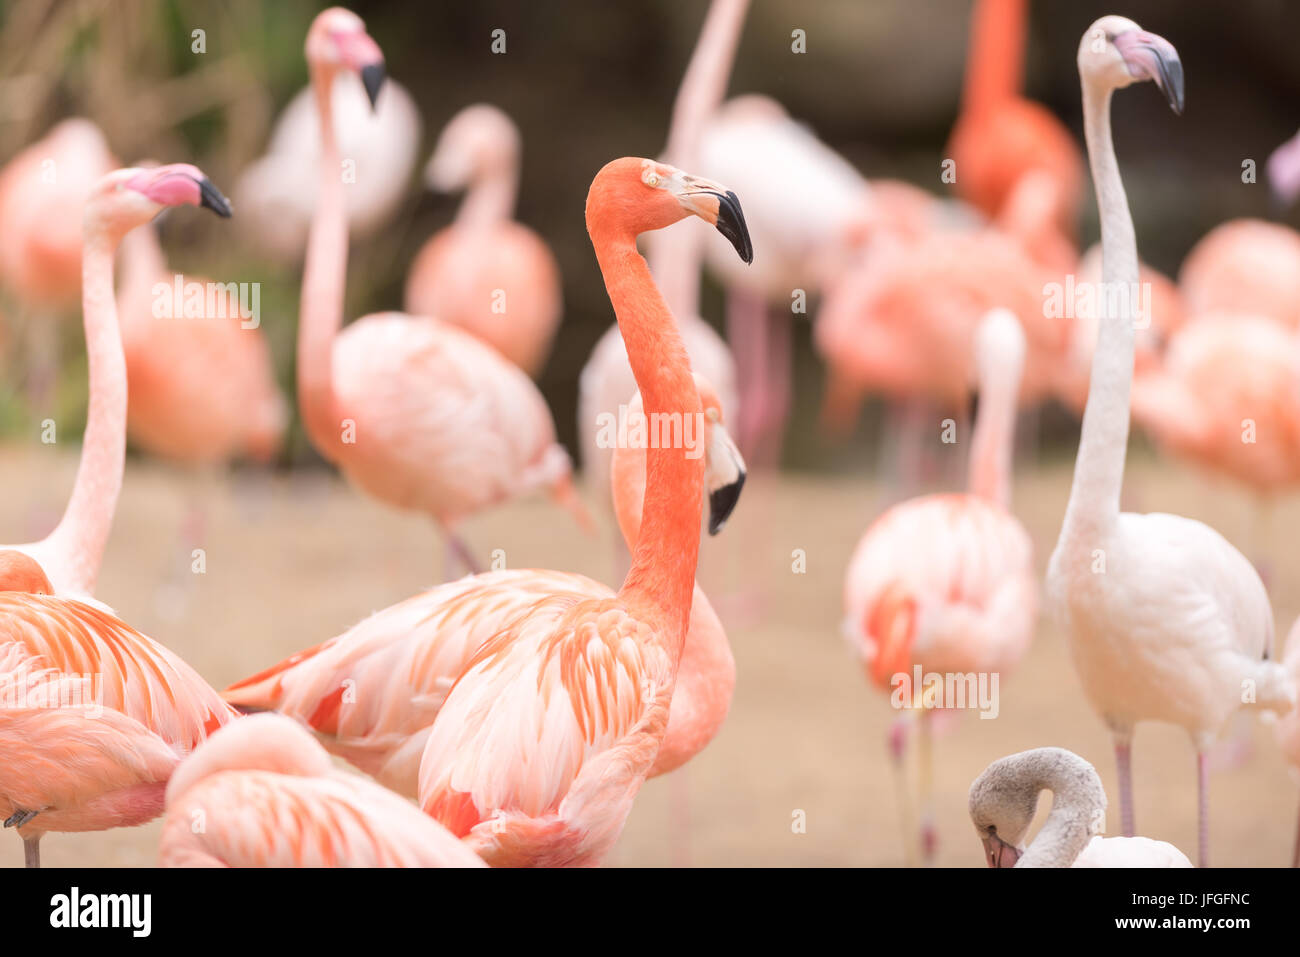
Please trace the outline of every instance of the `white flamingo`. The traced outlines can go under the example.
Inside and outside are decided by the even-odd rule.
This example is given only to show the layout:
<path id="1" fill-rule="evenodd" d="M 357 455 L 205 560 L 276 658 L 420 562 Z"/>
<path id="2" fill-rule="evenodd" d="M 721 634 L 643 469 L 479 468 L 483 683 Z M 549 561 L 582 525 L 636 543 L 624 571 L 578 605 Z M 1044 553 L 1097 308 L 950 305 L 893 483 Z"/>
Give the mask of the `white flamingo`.
<path id="1" fill-rule="evenodd" d="M 1175 112 L 1182 113 L 1184 73 L 1171 43 L 1122 17 L 1106 16 L 1089 27 L 1079 47 L 1085 133 L 1101 221 L 1104 286 L 1124 294 L 1100 297 L 1099 329 L 1072 488 L 1060 536 L 1048 568 L 1048 596 L 1067 633 L 1085 694 L 1115 736 L 1124 834 L 1134 835 L 1130 764 L 1132 733 L 1138 721 L 1153 720 L 1181 725 L 1191 734 L 1197 753 L 1200 866 L 1208 859 L 1208 747 L 1229 717 L 1246 702 L 1283 712 L 1294 704 L 1294 690 L 1280 666 L 1267 660 L 1273 637 L 1273 618 L 1265 588 L 1251 563 L 1215 531 L 1202 523 L 1173 515 L 1120 513 L 1119 506 L 1129 425 L 1135 343 L 1132 298 L 1139 276 L 1135 234 L 1111 138 L 1109 107 L 1113 92 L 1140 80 L 1154 80 Z"/>

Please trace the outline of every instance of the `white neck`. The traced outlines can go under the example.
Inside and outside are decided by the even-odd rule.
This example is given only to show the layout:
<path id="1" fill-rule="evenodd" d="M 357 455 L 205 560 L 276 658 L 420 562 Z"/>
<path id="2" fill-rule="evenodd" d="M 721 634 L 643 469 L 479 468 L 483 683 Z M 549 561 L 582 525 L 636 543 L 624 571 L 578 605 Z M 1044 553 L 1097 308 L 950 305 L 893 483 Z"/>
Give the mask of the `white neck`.
<path id="1" fill-rule="evenodd" d="M 1015 370 L 990 368 L 981 375 L 979 408 L 972 439 L 970 458 L 968 465 L 968 491 L 1009 510 L 1011 497 L 1011 474 L 1020 370 L 1018 365 Z"/>
<path id="2" fill-rule="evenodd" d="M 44 542 L 49 575 L 61 578 L 56 587 L 65 592 L 93 594 L 110 531 L 123 478 L 127 405 L 127 375 L 113 288 L 114 250 L 121 237 L 99 233 L 85 235 L 82 268 L 82 298 L 89 373 L 88 417 L 73 491 L 59 524 Z"/>
<path id="3" fill-rule="evenodd" d="M 1048 817 L 1035 839 L 1017 864 L 1021 867 L 1070 867 L 1095 835 L 1103 828 L 1106 803 L 1104 791 L 1095 770 L 1078 756 L 1061 748 L 1027 754 L 1024 766 L 1024 782 L 1036 795 L 1045 789 L 1053 792 L 1053 804 Z"/>
<path id="4" fill-rule="evenodd" d="M 1098 334 L 1073 483 L 1060 542 L 1091 548 L 1118 520 L 1130 416 L 1129 402 L 1134 360 L 1135 333 L 1131 295 L 1138 281 L 1138 263 L 1134 230 L 1112 142 L 1109 113 L 1111 90 L 1094 88 L 1085 79 L 1083 88 L 1085 134 L 1096 191 L 1101 224 L 1104 289 L 1122 291 L 1122 295 L 1109 295 L 1097 290 Z"/>

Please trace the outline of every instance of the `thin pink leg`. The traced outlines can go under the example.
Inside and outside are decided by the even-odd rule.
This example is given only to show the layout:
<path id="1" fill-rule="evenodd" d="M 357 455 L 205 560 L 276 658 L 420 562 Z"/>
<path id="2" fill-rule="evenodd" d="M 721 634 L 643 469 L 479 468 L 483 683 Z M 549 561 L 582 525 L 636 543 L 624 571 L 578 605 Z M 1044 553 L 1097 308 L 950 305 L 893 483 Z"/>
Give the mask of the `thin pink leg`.
<path id="1" fill-rule="evenodd" d="M 1298 821 L 1297 828 L 1294 851 L 1293 850 L 1292 867 L 1295 868 L 1300 868 L 1300 821 Z"/>
<path id="2" fill-rule="evenodd" d="M 913 842 L 914 828 L 912 802 L 906 779 L 905 757 L 908 733 L 908 717 L 905 713 L 898 716 L 890 725 L 887 741 L 895 778 L 895 782 L 901 817 L 901 828 L 904 844 L 904 865 L 910 867 L 916 865 L 916 849 Z"/>
<path id="3" fill-rule="evenodd" d="M 775 469 L 779 464 L 792 397 L 792 320 L 790 316 L 771 310 L 764 302 L 762 318 L 767 341 L 765 351 L 766 366 L 764 380 L 767 386 L 762 407 L 762 419 L 759 425 L 758 467 Z"/>
<path id="4" fill-rule="evenodd" d="M 1115 748 L 1120 796 L 1122 831 L 1125 837 L 1135 837 L 1135 829 L 1131 764 L 1131 737 L 1127 736 L 1115 737 Z"/>
<path id="5" fill-rule="evenodd" d="M 40 868 L 39 837 L 27 838 L 23 837 L 25 860 L 25 866 L 28 868 Z"/>
<path id="6" fill-rule="evenodd" d="M 761 297 L 747 290 L 733 287 L 728 290 L 726 307 L 727 337 L 736 365 L 741 407 L 736 436 L 742 454 L 748 460 L 754 452 L 762 416 L 762 406 L 766 385 L 763 379 L 766 369 L 766 346 L 763 324 L 763 314 L 766 306 Z"/>
<path id="7" fill-rule="evenodd" d="M 1198 798 L 1198 867 L 1208 867 L 1209 815 L 1209 764 L 1206 752 L 1202 750 L 1197 751 Z"/>

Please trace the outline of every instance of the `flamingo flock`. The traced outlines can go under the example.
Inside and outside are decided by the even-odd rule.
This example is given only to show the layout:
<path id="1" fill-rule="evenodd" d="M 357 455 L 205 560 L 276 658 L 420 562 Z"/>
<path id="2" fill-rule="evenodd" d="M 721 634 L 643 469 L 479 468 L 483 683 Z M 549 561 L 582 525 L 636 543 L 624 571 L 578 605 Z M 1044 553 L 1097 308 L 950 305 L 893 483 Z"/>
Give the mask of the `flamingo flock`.
<path id="1" fill-rule="evenodd" d="M 904 863 L 934 863 L 949 760 L 937 740 L 965 709 L 997 705 L 1002 680 L 1033 685 L 1041 606 L 1068 646 L 1077 688 L 1114 744 L 1120 835 L 1109 837 L 1103 778 L 1085 756 L 1049 743 L 990 761 L 969 787 L 968 812 L 989 867 L 1192 867 L 1182 849 L 1136 833 L 1132 750 L 1139 723 L 1183 728 L 1196 753 L 1197 867 L 1210 865 L 1210 750 L 1237 712 L 1269 714 L 1281 758 L 1300 774 L 1300 622 L 1281 649 L 1267 579 L 1222 533 L 1189 517 L 1121 508 L 1131 423 L 1148 433 L 1162 452 L 1241 482 L 1263 505 L 1300 484 L 1300 235 L 1281 225 L 1243 218 L 1217 226 L 1189 253 L 1175 282 L 1138 258 L 1147 224 L 1131 212 L 1109 113 L 1117 92 L 1149 82 L 1177 115 L 1185 101 L 1183 65 L 1172 43 L 1122 16 L 1104 16 L 1083 30 L 1077 53 L 1084 143 L 1047 108 L 1023 95 L 1029 0 L 974 0 L 965 80 L 947 151 L 957 178 L 936 191 L 862 172 L 766 95 L 727 96 L 750 4 L 713 0 L 679 89 L 661 154 L 614 158 L 583 174 L 586 231 L 614 320 L 581 373 L 578 428 L 588 495 L 611 506 L 629 564 L 618 586 L 564 569 L 485 567 L 461 529 L 468 518 L 542 492 L 571 513 L 587 550 L 595 527 L 537 378 L 565 337 L 561 268 L 543 233 L 514 218 L 526 153 L 514 119 L 488 102 L 465 105 L 441 131 L 423 177 L 433 190 L 466 193 L 453 222 L 426 240 L 405 270 L 404 308 L 346 321 L 350 244 L 371 242 L 407 199 L 422 127 L 415 99 L 388 78 L 384 53 L 357 14 L 335 6 L 316 15 L 304 39 L 308 86 L 285 111 L 265 155 L 240 174 L 233 205 L 196 165 L 118 162 L 92 121 L 65 119 L 0 170 L 0 286 L 19 308 L 33 405 L 41 409 L 55 313 L 80 297 L 90 383 L 81 458 L 64 514 L 44 539 L 0 548 L 0 821 L 23 841 L 25 865 L 40 866 L 42 836 L 137 826 L 162 817 L 157 861 L 165 867 L 590 866 L 609 861 L 647 779 L 677 775 L 720 735 L 743 687 L 745 653 L 722 592 L 700 576 L 702 555 L 736 512 L 750 469 L 777 470 L 794 391 L 791 303 L 812 296 L 812 345 L 826 366 L 822 422 L 845 442 L 870 396 L 901 404 L 912 432 L 887 443 L 933 443 L 929 412 L 967 463 L 964 489 L 916 489 L 874 514 L 840 569 L 842 631 L 868 684 L 889 696 L 896 718 L 882 726 L 895 779 Z M 127 447 L 194 469 L 278 458 L 295 415 L 316 452 L 364 497 L 433 520 L 446 545 L 443 579 L 331 636 L 303 634 L 299 651 L 219 690 L 164 644 L 131 627 L 96 592 L 127 470 Z M 222 239 L 301 266 L 293 405 L 276 382 L 273 340 L 227 288 L 202 316 L 159 316 L 159 286 L 215 283 L 173 271 L 152 222 L 182 205 L 245 222 Z M 1050 400 L 1082 417 L 1073 475 L 1046 555 L 1013 501 L 1018 416 Z M 1300 195 L 1300 137 L 1279 147 L 1266 166 L 1281 200 Z M 705 267 L 726 290 L 725 317 L 707 316 L 700 287 Z M 1089 177 L 1099 213 L 1100 244 L 1080 254 Z M 637 425 L 610 447 L 596 425 L 615 412 Z M 1048 304 L 1062 286 L 1094 297 L 1063 315 Z M 1054 794 L 1047 820 L 1031 835 L 1041 792 Z M 740 559 L 752 577 L 763 560 L 756 550 Z M 979 704 L 950 696 L 964 680 Z M 917 739 L 916 787 L 906 758 Z"/>

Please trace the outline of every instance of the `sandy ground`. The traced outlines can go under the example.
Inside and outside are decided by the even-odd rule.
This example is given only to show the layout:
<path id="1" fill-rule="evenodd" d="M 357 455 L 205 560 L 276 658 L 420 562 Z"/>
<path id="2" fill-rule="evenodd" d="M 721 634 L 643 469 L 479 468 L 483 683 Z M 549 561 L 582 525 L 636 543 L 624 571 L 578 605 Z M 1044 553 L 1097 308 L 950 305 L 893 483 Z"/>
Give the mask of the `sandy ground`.
<path id="1" fill-rule="evenodd" d="M 752 483 L 725 535 L 706 543 L 700 577 L 727 625 L 738 664 L 737 690 L 728 721 L 715 742 L 684 770 L 645 785 L 611 865 L 899 865 L 904 860 L 896 792 L 883 741 L 892 713 L 885 696 L 867 686 L 839 633 L 841 581 L 852 546 L 885 499 L 880 487 L 867 480 L 786 475 Z M 98 594 L 132 624 L 171 647 L 219 687 L 341 631 L 363 616 L 421 589 L 441 576 L 443 548 L 431 523 L 371 503 L 322 471 L 298 476 L 243 475 L 204 480 L 132 459 Z M 1000 717 L 988 721 L 967 714 L 936 742 L 936 805 L 941 865 L 979 866 L 983 859 L 965 810 L 968 785 L 991 759 L 1025 748 L 1050 744 L 1073 749 L 1098 765 L 1112 798 L 1108 831 L 1119 828 L 1109 737 L 1082 697 L 1062 635 L 1044 619 L 1032 653 L 1002 687 Z M 1298 792 L 1263 723 L 1246 722 L 1255 746 L 1245 763 L 1212 778 L 1212 863 L 1280 866 L 1290 861 Z M 1284 553 L 1288 529 L 1300 526 L 1300 506 L 1275 506 L 1262 543 L 1248 498 L 1170 465 L 1145 459 L 1129 465 L 1128 507 L 1179 512 L 1209 521 L 1249 554 Z M 584 538 L 567 515 L 541 501 L 512 505 L 466 525 L 465 534 L 480 556 L 501 547 L 511 567 L 548 566 L 613 579 L 612 537 Z M 1195 855 L 1195 778 L 1192 745 L 1179 729 L 1150 725 L 1141 727 L 1134 747 L 1138 829 Z M 62 509 L 76 459 L 66 449 L 0 449 L 0 524 L 6 540 L 27 540 L 43 533 Z M 48 834 L 41 847 L 46 865 L 148 866 L 155 860 L 159 824 L 95 834 Z M 1017 475 L 1016 509 L 1036 540 L 1040 566 L 1046 563 L 1068 492 L 1069 466 L 1063 463 Z M 1300 609 L 1300 562 L 1272 561 L 1271 585 L 1281 636 Z M 182 528 L 194 502 L 203 502 L 207 573 L 195 576 Z M 6 833 L 0 841 L 0 866 L 21 864 L 20 841 Z M 807 573 L 792 572 L 793 550 L 806 550 Z M 799 811 L 807 822 L 804 834 L 791 826 Z"/>

